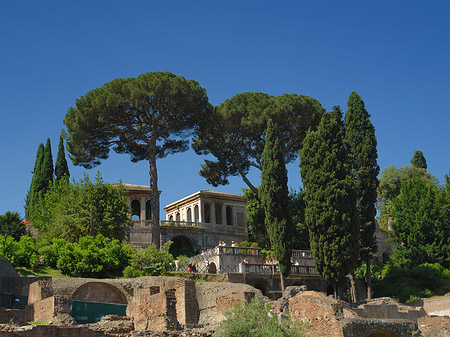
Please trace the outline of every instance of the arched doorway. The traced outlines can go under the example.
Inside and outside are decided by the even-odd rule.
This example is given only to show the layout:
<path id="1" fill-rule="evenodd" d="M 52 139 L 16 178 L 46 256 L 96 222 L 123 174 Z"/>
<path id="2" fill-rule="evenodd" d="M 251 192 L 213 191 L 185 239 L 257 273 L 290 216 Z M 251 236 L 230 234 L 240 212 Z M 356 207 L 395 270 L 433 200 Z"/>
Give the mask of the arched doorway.
<path id="1" fill-rule="evenodd" d="M 169 250 L 169 251 L 175 258 L 180 255 L 185 255 L 189 257 L 194 256 L 195 254 L 195 250 L 190 240 L 190 239 L 183 235 L 178 235 L 174 237 L 170 240 L 173 242 Z"/>
<path id="2" fill-rule="evenodd" d="M 88 323 L 93 323 L 99 321 L 102 316 L 110 315 L 126 316 L 127 300 L 124 294 L 117 288 L 109 284 L 101 282 L 89 282 L 80 286 L 72 295 L 71 307 L 71 315 L 79 324 Z"/>
<path id="3" fill-rule="evenodd" d="M 214 262 L 210 262 L 209 265 L 209 267 L 208 272 L 211 273 L 217 273 L 217 267 L 215 263 Z"/>
<path id="4" fill-rule="evenodd" d="M 254 284 L 254 286 L 255 288 L 260 290 L 262 293 L 262 294 L 266 296 L 266 286 L 265 288 L 264 284 L 258 282 Z"/>

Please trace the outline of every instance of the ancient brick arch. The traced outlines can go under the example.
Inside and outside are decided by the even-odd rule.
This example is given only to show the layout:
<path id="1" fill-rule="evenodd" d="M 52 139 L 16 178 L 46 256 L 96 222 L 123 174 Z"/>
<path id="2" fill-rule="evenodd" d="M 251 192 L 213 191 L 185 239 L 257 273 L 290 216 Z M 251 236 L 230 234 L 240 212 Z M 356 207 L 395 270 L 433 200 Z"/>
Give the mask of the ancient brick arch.
<path id="1" fill-rule="evenodd" d="M 82 284 L 72 295 L 72 300 L 75 300 L 91 302 L 98 302 L 118 304 L 127 304 L 127 300 L 125 295 L 117 288 L 110 284 L 102 282 L 90 282 Z"/>

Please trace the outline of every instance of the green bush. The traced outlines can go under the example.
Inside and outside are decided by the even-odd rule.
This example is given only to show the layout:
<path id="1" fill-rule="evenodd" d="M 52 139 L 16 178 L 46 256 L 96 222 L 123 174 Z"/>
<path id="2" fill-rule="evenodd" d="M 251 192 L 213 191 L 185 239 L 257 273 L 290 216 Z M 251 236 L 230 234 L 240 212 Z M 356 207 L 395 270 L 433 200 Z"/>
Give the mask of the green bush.
<path id="1" fill-rule="evenodd" d="M 436 295 L 442 295 L 450 290 L 450 281 L 447 277 L 448 271 L 438 264 L 422 264 L 410 270 L 405 268 L 400 268 L 387 263 L 381 274 L 384 277 L 374 285 L 374 294 L 376 297 L 387 296 L 393 297 L 399 300 L 400 302 L 415 301 L 420 297 L 428 297 Z"/>
<path id="2" fill-rule="evenodd" d="M 39 262 L 39 257 L 36 250 L 35 242 L 31 237 L 27 236 L 22 236 L 18 242 L 12 236 L 5 237 L 0 234 L 0 256 L 7 258 L 14 267 L 24 267 L 34 269 L 38 266 Z"/>
<path id="3" fill-rule="evenodd" d="M 164 275 L 174 268 L 174 257 L 168 252 L 173 241 L 168 241 L 161 249 L 157 249 L 155 245 L 152 245 L 144 249 L 139 250 L 131 257 L 130 268 L 126 268 L 124 271 L 123 276 L 129 278 L 143 276 L 155 276 Z"/>
<path id="4" fill-rule="evenodd" d="M 54 239 L 52 244 L 42 247 L 38 250 L 44 258 L 47 265 L 57 269 L 66 275 L 74 277 L 108 277 L 121 275 L 122 271 L 128 264 L 130 254 L 128 246 L 115 239 L 106 238 L 100 234 L 95 237 L 89 236 L 81 237 L 78 243 L 73 243 L 69 242 L 64 239 Z"/>
<path id="5" fill-rule="evenodd" d="M 298 322 L 293 323 L 289 316 L 283 318 L 280 323 L 276 315 L 270 313 L 270 306 L 266 305 L 254 297 L 250 303 L 242 302 L 236 303 L 234 308 L 225 314 L 226 318 L 220 325 L 218 330 L 214 336 L 218 337 L 298 337 L 305 336 L 305 326 Z"/>

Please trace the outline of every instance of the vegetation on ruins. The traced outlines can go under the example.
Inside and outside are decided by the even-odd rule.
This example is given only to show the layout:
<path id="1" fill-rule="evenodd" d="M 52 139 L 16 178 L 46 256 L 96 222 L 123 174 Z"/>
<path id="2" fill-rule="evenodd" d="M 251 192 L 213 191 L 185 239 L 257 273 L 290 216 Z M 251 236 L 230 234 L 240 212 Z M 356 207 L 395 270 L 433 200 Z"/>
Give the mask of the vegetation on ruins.
<path id="1" fill-rule="evenodd" d="M 76 100 L 75 106 L 69 109 L 64 121 L 67 128 L 67 148 L 73 164 L 90 168 L 99 164 L 102 160 L 107 159 L 111 148 L 118 153 L 129 153 L 132 162 L 148 160 L 150 168 L 150 194 L 152 221 L 155 231 L 159 228 L 159 198 L 156 159 L 165 157 L 170 154 L 188 150 L 188 137 L 196 125 L 208 115 L 211 109 L 205 90 L 195 80 L 188 80 L 168 72 L 154 72 L 140 75 L 136 78 L 116 79 L 88 93 Z M 159 238 L 160 232 L 153 232 L 153 238 Z M 159 240 L 155 240 L 155 244 L 159 247 Z"/>
<path id="2" fill-rule="evenodd" d="M 310 244 L 317 270 L 324 279 L 333 282 L 335 289 L 335 296 L 339 295 L 338 283 L 343 280 L 346 275 L 353 270 L 358 259 L 359 251 L 359 221 L 356 206 L 356 197 L 354 181 L 349 163 L 347 151 L 343 143 L 344 129 L 340 107 L 334 107 L 333 111 L 323 115 L 317 131 L 309 131 L 304 141 L 303 148 L 300 152 L 300 160 L 301 174 L 305 190 L 305 199 L 306 205 L 305 218 L 310 234 Z"/>
<path id="3" fill-rule="evenodd" d="M 59 180 L 65 177 L 69 178 L 70 176 L 68 165 L 65 154 L 64 143 L 64 139 L 63 137 L 64 133 L 62 130 L 60 137 L 58 149 L 57 157 L 55 165 L 55 175 L 57 180 Z"/>
<path id="4" fill-rule="evenodd" d="M 265 211 L 265 223 L 271 246 L 278 263 L 280 274 L 281 288 L 284 293 L 284 277 L 289 274 L 291 263 L 291 239 L 294 233 L 289 207 L 288 188 L 287 184 L 288 180 L 284 156 L 282 152 L 281 138 L 279 136 L 278 126 L 270 119 L 268 119 L 264 150 L 262 154 L 261 163 L 262 170 L 261 175 L 261 184 L 259 192 L 260 199 Z"/>
<path id="5" fill-rule="evenodd" d="M 88 235 L 94 236 L 101 234 L 107 237 L 123 240 L 129 231 L 130 221 L 128 216 L 129 208 L 124 189 L 121 185 L 115 186 L 104 182 L 99 172 L 93 183 L 87 175 L 78 182 L 71 183 L 67 177 L 53 182 L 48 191 L 35 207 L 33 218 L 33 225 L 39 232 L 39 236 L 51 240 L 55 238 L 62 238 L 75 243 L 82 237 Z"/>
<path id="6" fill-rule="evenodd" d="M 293 322 L 289 316 L 284 314 L 280 320 L 271 308 L 270 304 L 265 304 L 257 298 L 253 298 L 249 303 L 245 302 L 237 302 L 232 310 L 225 313 L 225 320 L 223 320 L 215 334 L 216 337 L 298 337 L 305 336 L 308 329 L 307 325 L 300 322 Z"/>
<path id="7" fill-rule="evenodd" d="M 1 215 L 0 216 L 0 234 L 6 237 L 9 236 L 13 237 L 14 240 L 20 240 L 21 236 L 26 234 L 26 228 L 22 218 L 18 212 L 8 211 Z"/>
<path id="8" fill-rule="evenodd" d="M 416 150 L 414 153 L 412 160 L 411 158 L 411 163 L 413 167 L 425 169 L 425 170 L 427 169 L 427 165 L 426 160 L 424 156 L 422 151 Z"/>
<path id="9" fill-rule="evenodd" d="M 48 189 L 53 179 L 53 161 L 52 156 L 50 139 L 48 139 L 45 147 L 42 142 L 38 148 L 34 168 L 32 172 L 33 174 L 31 185 L 25 200 L 25 218 L 28 220 L 32 220 L 35 206 L 39 201 Z"/>
<path id="10" fill-rule="evenodd" d="M 378 180 L 379 167 L 377 163 L 377 142 L 375 134 L 375 129 L 370 120 L 370 116 L 365 107 L 364 102 L 356 92 L 352 92 L 349 97 L 348 102 L 348 109 L 345 115 L 345 137 L 344 142 L 346 146 L 352 173 L 355 179 L 355 186 L 357 197 L 357 201 L 356 205 L 359 217 L 359 230 L 360 248 L 359 257 L 361 261 L 365 262 L 367 266 L 367 291 L 368 297 L 370 300 L 372 292 L 370 270 L 370 261 L 376 252 L 376 248 L 375 233 L 376 225 L 375 221 Z"/>
<path id="11" fill-rule="evenodd" d="M 199 173 L 206 179 L 209 184 L 216 186 L 228 184 L 228 177 L 239 175 L 254 193 L 258 194 L 256 186 L 247 177 L 250 168 L 262 169 L 261 160 L 265 139 L 264 135 L 269 117 L 280 126 L 280 139 L 283 146 L 282 152 L 286 163 L 292 162 L 297 156 L 307 131 L 311 127 L 316 127 L 324 111 L 319 101 L 304 95 L 292 94 L 286 94 L 275 97 L 264 93 L 244 92 L 236 95 L 216 107 L 212 113 L 206 117 L 196 130 L 193 142 L 193 148 L 197 154 L 212 154 L 217 160 L 205 160 Z"/>
<path id="12" fill-rule="evenodd" d="M 379 213 L 378 221 L 382 229 L 387 230 L 389 223 L 393 219 L 392 206 L 392 202 L 399 194 L 402 183 L 414 176 L 419 178 L 428 184 L 437 185 L 438 184 L 438 180 L 424 169 L 412 166 L 408 166 L 397 168 L 395 166 L 391 166 L 383 169 L 381 172 L 377 194 L 378 195 L 377 206 Z"/>

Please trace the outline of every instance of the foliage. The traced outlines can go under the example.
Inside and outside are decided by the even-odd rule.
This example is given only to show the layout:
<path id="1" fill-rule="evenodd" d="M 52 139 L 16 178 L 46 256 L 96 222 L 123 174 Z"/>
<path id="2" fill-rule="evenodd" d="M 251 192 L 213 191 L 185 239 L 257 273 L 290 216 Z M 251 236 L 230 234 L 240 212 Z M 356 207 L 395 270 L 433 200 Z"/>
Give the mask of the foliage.
<path id="1" fill-rule="evenodd" d="M 248 225 L 249 239 L 257 242 L 260 247 L 265 248 L 270 248 L 270 243 L 264 222 L 265 217 L 264 208 L 259 197 L 251 189 L 247 188 L 248 189 L 243 189 L 244 195 L 247 199 L 246 205 Z M 304 215 L 305 210 L 304 193 L 302 189 L 298 191 L 291 189 L 288 196 L 289 200 L 289 206 L 290 212 L 295 229 L 295 233 L 292 237 L 292 249 L 309 249 L 309 238 L 308 229 L 305 222 Z"/>
<path id="2" fill-rule="evenodd" d="M 286 163 L 292 162 L 296 157 L 307 130 L 311 127 L 316 127 L 324 110 L 318 101 L 307 96 L 294 94 L 286 94 L 276 97 L 263 93 L 246 92 L 235 95 L 217 106 L 211 114 L 205 118 L 196 130 L 193 142 L 193 147 L 196 153 L 200 155 L 212 154 L 217 160 L 205 160 L 199 173 L 213 186 L 229 184 L 228 177 L 239 175 L 254 193 L 258 194 L 257 188 L 247 177 L 251 167 L 261 170 L 261 159 L 264 145 L 267 122 L 270 118 L 279 125 L 281 142 Z"/>
<path id="3" fill-rule="evenodd" d="M 367 282 L 367 276 L 366 278 L 367 272 L 367 267 L 365 263 L 363 263 L 357 268 L 356 268 L 354 272 L 356 277 Z M 371 277 L 376 278 L 374 279 L 381 277 L 382 267 L 375 263 L 370 265 Z"/>
<path id="4" fill-rule="evenodd" d="M 355 185 L 357 196 L 357 207 L 360 223 L 360 259 L 367 262 L 376 251 L 376 243 L 374 235 L 376 226 L 375 221 L 376 211 L 375 204 L 377 197 L 378 178 L 379 168 L 377 161 L 377 142 L 375 134 L 375 129 L 370 120 L 370 115 L 365 108 L 364 102 L 356 92 L 352 92 L 349 97 L 348 102 L 348 109 L 345 116 L 345 138 L 344 142 L 347 149 L 352 172 L 355 178 Z"/>
<path id="5" fill-rule="evenodd" d="M 16 240 L 20 240 L 20 237 L 26 233 L 26 228 L 22 218 L 21 218 L 19 212 L 14 212 L 8 211 L 1 215 L 0 216 L 0 235 L 6 236 L 12 236 Z"/>
<path id="6" fill-rule="evenodd" d="M 438 264 L 423 264 L 411 269 L 400 268 L 395 266 L 391 263 L 388 263 L 382 272 L 383 278 L 375 283 L 374 292 L 377 297 L 388 296 L 393 297 L 402 302 L 407 302 L 416 301 L 418 297 L 429 297 L 439 295 L 443 295 L 450 290 L 449 270 L 444 268 Z"/>
<path id="7" fill-rule="evenodd" d="M 130 224 L 128 216 L 129 209 L 125 191 L 121 185 L 113 186 L 103 182 L 99 172 L 93 183 L 87 175 L 77 183 L 70 183 L 67 177 L 54 181 L 49 190 L 35 207 L 35 211 L 33 224 L 39 231 L 40 236 L 44 236 L 50 239 L 55 238 L 63 238 L 74 243 L 84 236 L 101 234 L 107 237 L 123 240 L 127 234 Z"/>
<path id="8" fill-rule="evenodd" d="M 392 210 L 392 200 L 399 195 L 402 183 L 415 176 L 423 180 L 428 184 L 435 185 L 437 186 L 438 180 L 424 169 L 412 166 L 408 166 L 397 168 L 394 165 L 386 168 L 381 171 L 377 193 L 378 196 L 377 207 L 380 213 L 378 220 L 382 229 L 387 230 L 389 221 L 391 221 L 393 217 Z"/>
<path id="9" fill-rule="evenodd" d="M 63 137 L 64 133 L 62 130 L 60 137 L 58 149 L 57 158 L 55 165 L 55 175 L 57 180 L 59 180 L 66 176 L 66 177 L 70 178 L 70 174 L 67 161 L 65 157 L 64 143 L 64 139 Z"/>
<path id="10" fill-rule="evenodd" d="M 173 269 L 174 263 L 174 257 L 168 252 L 173 241 L 169 241 L 159 250 L 154 244 L 144 249 L 137 250 L 133 255 L 130 262 L 130 266 L 124 270 L 124 277 L 131 278 L 131 277 L 148 276 L 155 276 L 164 275 L 168 272 Z"/>
<path id="11" fill-rule="evenodd" d="M 259 192 L 260 199 L 265 211 L 265 223 L 267 231 L 274 254 L 278 261 L 280 273 L 284 275 L 288 274 L 290 269 L 291 245 L 291 241 L 293 234 L 293 229 L 289 206 L 288 190 L 287 181 L 287 172 L 282 151 L 281 141 L 279 137 L 278 127 L 269 119 L 267 126 L 265 145 L 261 161 L 262 168 L 261 179 L 261 186 Z"/>
<path id="12" fill-rule="evenodd" d="M 412 268 L 423 263 L 440 263 L 446 268 L 450 267 L 450 200 L 444 192 L 434 185 L 430 184 L 418 177 L 413 176 L 402 184 L 399 195 L 393 201 L 393 209 L 392 213 L 394 218 L 392 222 L 392 242 L 397 246 L 391 257 L 394 264 L 398 266 Z"/>
<path id="13" fill-rule="evenodd" d="M 305 199 L 306 205 L 305 218 L 310 234 L 310 243 L 317 271 L 327 280 L 333 281 L 335 285 L 344 278 L 354 268 L 359 252 L 359 221 L 356 209 L 356 197 L 353 179 L 348 162 L 347 153 L 343 143 L 343 129 L 342 114 L 338 106 L 333 111 L 324 115 L 316 131 L 309 131 L 304 141 L 303 148 L 300 152 L 300 163 L 302 180 L 305 188 Z"/>
<path id="14" fill-rule="evenodd" d="M 65 275 L 76 277 L 93 277 L 102 278 L 120 275 L 122 271 L 128 264 L 129 254 L 128 247 L 116 239 L 107 238 L 100 234 L 95 237 L 91 236 L 81 237 L 78 243 L 72 243 L 62 239 L 57 239 L 51 245 L 42 247 L 39 252 L 43 255 L 46 262 L 49 266 L 55 267 Z"/>
<path id="15" fill-rule="evenodd" d="M 210 111 L 210 105 L 205 90 L 199 86 L 198 82 L 186 79 L 168 72 L 154 72 L 140 75 L 136 78 L 116 79 L 90 92 L 76 100 L 76 107 L 69 109 L 64 121 L 67 128 L 67 148 L 73 163 L 88 168 L 98 165 L 102 160 L 107 159 L 111 147 L 118 153 L 129 153 L 132 162 L 147 160 L 150 166 L 150 194 L 152 221 L 155 228 L 159 228 L 159 196 L 157 174 L 156 159 L 187 150 L 189 141 L 185 139 L 190 135 L 193 129 Z M 159 246 L 159 241 L 155 239 L 155 244 Z"/>
<path id="16" fill-rule="evenodd" d="M 37 152 L 36 156 L 35 163 L 32 173 L 33 174 L 31 184 L 25 200 L 25 216 L 27 220 L 31 220 L 32 215 L 34 208 L 35 203 L 39 200 L 39 191 L 42 186 L 41 181 L 42 181 L 41 172 L 42 165 L 44 158 L 44 144 L 40 142 Z"/>
<path id="17" fill-rule="evenodd" d="M 215 336 L 220 337 L 295 337 L 305 336 L 305 326 L 298 322 L 293 323 L 290 317 L 285 317 L 279 322 L 277 315 L 270 313 L 271 305 L 266 305 L 257 298 L 253 298 L 250 303 L 244 302 L 237 302 L 231 311 L 225 313 L 226 319 L 222 321 Z"/>
<path id="18" fill-rule="evenodd" d="M 0 256 L 7 258 L 14 267 L 28 267 L 34 269 L 38 266 L 39 262 L 39 258 L 36 249 L 34 241 L 31 237 L 27 236 L 22 236 L 18 242 L 11 236 L 6 237 L 0 234 Z"/>
<path id="19" fill-rule="evenodd" d="M 422 151 L 416 150 L 414 153 L 412 160 L 411 158 L 411 163 L 413 167 L 425 169 L 425 170 L 427 169 L 427 165 L 426 160 L 424 156 Z"/>

